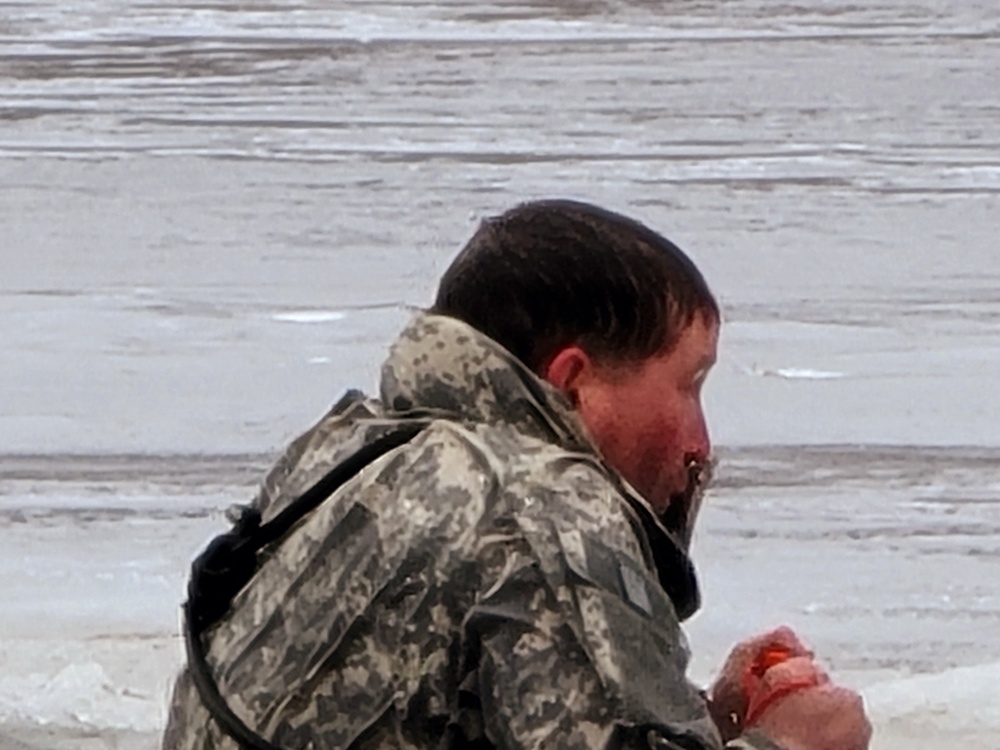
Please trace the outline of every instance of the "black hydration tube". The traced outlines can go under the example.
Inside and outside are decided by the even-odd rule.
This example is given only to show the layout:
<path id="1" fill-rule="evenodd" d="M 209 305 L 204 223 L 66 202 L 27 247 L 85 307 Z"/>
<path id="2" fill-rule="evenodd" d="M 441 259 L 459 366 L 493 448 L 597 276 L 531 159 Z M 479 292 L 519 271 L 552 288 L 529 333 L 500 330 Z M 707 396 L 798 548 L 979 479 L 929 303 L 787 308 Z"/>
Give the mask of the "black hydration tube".
<path id="1" fill-rule="evenodd" d="M 291 527 L 366 466 L 392 450 L 409 442 L 427 426 L 427 422 L 413 422 L 394 429 L 356 452 L 337 465 L 269 522 L 261 526 L 259 510 L 247 509 L 231 531 L 216 537 L 193 563 L 184 610 L 185 641 L 190 674 L 204 705 L 222 729 L 243 747 L 252 750 L 281 750 L 248 727 L 232 710 L 222 696 L 208 663 L 203 634 L 229 611 L 234 598 L 256 573 L 260 563 L 258 555 L 266 547 L 281 539 Z"/>

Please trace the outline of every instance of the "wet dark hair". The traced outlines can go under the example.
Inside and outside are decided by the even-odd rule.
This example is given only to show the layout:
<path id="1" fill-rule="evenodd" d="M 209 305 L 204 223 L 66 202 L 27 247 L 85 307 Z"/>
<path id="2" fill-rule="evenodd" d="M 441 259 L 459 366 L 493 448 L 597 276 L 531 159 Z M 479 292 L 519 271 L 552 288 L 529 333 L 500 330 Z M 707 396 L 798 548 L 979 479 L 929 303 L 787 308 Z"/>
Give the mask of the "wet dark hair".
<path id="1" fill-rule="evenodd" d="M 719 307 L 697 267 L 677 246 L 635 220 L 585 203 L 565 200 L 547 200 L 523 204 L 501 215 L 485 220 L 443 275 L 432 311 L 461 319 L 500 343 L 539 375 L 554 355 L 565 346 L 577 344 L 603 365 L 632 365 L 670 349 L 698 313 L 719 321 Z"/>

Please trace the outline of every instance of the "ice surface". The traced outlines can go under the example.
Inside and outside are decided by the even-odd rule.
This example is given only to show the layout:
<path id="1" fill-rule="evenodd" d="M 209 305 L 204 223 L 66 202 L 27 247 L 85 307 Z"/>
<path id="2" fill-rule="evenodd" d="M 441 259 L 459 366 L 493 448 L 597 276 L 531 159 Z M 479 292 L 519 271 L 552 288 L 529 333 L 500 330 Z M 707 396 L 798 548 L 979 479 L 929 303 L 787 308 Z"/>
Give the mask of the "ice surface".
<path id="1" fill-rule="evenodd" d="M 1000 663 L 994 663 L 958 668 L 939 673 L 890 679 L 867 687 L 863 692 L 867 708 L 878 721 L 874 747 L 923 749 L 930 750 L 953 745 L 980 750 L 993 750 L 1000 746 L 1000 701 L 997 696 L 996 687 L 1000 678 Z"/>
<path id="2" fill-rule="evenodd" d="M 876 683 L 865 688 L 864 697 L 870 710 L 887 722 L 896 723 L 904 721 L 916 724 L 942 724 L 954 730 L 992 730 L 1000 743 L 1000 704 L 996 688 L 1000 679 L 1000 661 L 994 663 L 958 668 L 939 673 L 892 679 Z"/>

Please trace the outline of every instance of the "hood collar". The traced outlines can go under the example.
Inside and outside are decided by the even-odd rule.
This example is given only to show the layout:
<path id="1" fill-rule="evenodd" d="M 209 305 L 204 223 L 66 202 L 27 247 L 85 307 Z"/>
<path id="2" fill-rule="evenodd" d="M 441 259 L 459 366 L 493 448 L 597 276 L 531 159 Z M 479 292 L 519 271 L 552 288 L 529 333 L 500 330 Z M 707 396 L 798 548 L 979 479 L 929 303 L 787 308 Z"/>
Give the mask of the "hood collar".
<path id="1" fill-rule="evenodd" d="M 608 473 L 639 518 L 648 540 L 660 581 L 683 621 L 697 610 L 700 599 L 695 573 L 684 544 L 666 529 L 638 493 L 602 459 L 576 411 L 561 392 L 537 376 L 504 347 L 469 325 L 449 316 L 421 313 L 404 329 L 393 346 L 382 369 L 380 394 L 383 405 L 391 412 L 438 412 L 473 422 L 510 424 L 526 435 L 557 444 L 567 450 L 592 455 Z"/>
<path id="2" fill-rule="evenodd" d="M 577 413 L 563 394 L 533 373 L 509 351 L 468 324 L 451 317 L 422 313 L 415 317 L 395 342 L 382 369 L 380 393 L 382 402 L 389 411 L 402 412 L 414 410 L 441 411 L 472 422 L 511 424 L 525 434 L 557 444 L 569 450 L 597 453 Z"/>

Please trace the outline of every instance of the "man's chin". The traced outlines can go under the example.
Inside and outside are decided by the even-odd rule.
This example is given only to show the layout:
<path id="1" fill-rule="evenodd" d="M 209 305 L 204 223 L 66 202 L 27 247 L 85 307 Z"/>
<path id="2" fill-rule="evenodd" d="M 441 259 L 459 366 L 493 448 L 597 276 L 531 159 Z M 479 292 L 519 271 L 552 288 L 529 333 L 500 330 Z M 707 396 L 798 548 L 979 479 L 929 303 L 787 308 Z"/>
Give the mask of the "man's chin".
<path id="1" fill-rule="evenodd" d="M 668 531 L 672 533 L 685 549 L 689 547 L 705 490 L 709 482 L 711 473 L 711 465 L 691 464 L 688 468 L 687 484 L 684 490 L 671 494 L 664 511 L 658 513 L 661 522 Z"/>
<path id="2" fill-rule="evenodd" d="M 654 514 L 669 531 L 676 533 L 683 522 L 683 518 L 686 514 L 685 510 L 690 500 L 686 489 L 678 491 L 658 487 L 649 491 L 640 491 Z"/>

